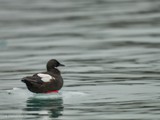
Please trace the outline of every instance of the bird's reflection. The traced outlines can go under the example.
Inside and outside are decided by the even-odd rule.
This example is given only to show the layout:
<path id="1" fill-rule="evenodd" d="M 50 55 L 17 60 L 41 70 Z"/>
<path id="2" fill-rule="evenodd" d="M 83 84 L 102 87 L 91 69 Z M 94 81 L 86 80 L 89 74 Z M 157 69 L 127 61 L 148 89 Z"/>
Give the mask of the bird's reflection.
<path id="1" fill-rule="evenodd" d="M 46 115 L 51 118 L 53 118 L 58 117 L 62 115 L 63 107 L 63 102 L 62 98 L 52 99 L 41 99 L 33 98 L 29 98 L 26 102 L 26 109 L 25 107 L 24 111 L 27 111 L 28 115 L 29 115 L 29 114 L 33 116 L 34 115 L 36 117 L 40 117 L 41 114 L 39 114 L 40 112 L 47 111 L 47 114 Z M 43 115 L 44 117 L 44 114 Z"/>

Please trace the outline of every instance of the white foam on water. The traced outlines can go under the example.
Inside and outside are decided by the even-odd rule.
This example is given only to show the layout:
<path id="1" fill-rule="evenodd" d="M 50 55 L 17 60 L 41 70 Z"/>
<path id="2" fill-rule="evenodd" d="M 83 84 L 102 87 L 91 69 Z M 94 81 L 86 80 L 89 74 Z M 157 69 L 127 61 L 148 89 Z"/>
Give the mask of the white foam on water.
<path id="1" fill-rule="evenodd" d="M 66 91 L 67 92 L 63 91 L 62 96 L 65 98 L 80 97 L 82 97 L 88 95 L 86 93 L 80 92 Z"/>
<path id="2" fill-rule="evenodd" d="M 25 98 L 23 99 L 33 97 L 37 99 L 52 99 L 61 98 L 62 96 L 61 97 L 61 92 L 57 93 L 53 93 L 43 94 L 44 93 L 40 94 L 33 93 L 26 89 L 18 88 L 12 88 L 14 89 L 7 90 L 5 91 L 9 94 L 8 95 L 19 98 Z"/>
<path id="3" fill-rule="evenodd" d="M 41 93 L 43 94 L 38 94 L 30 92 L 28 89 L 16 88 L 14 88 L 10 90 L 6 90 L 6 95 L 7 93 L 9 97 L 10 95 L 13 99 L 15 98 L 17 100 L 25 100 L 29 98 L 42 99 L 63 99 L 64 103 L 76 103 L 82 101 L 80 100 L 84 100 L 84 98 L 88 95 L 87 93 L 74 91 L 75 92 L 71 91 L 59 91 L 59 93 L 51 93 L 45 94 Z"/>
<path id="4" fill-rule="evenodd" d="M 32 97 L 33 95 L 34 94 L 30 92 L 26 89 L 18 88 L 12 88 L 14 89 L 6 90 L 6 94 L 9 94 L 7 95 L 13 98 L 16 98 L 17 100 L 20 99 L 27 99 L 28 97 Z"/>
<path id="5" fill-rule="evenodd" d="M 88 95 L 87 93 L 81 92 L 65 91 L 63 91 L 62 94 L 63 99 L 64 103 L 69 104 L 78 103 L 82 101 L 84 101 L 84 98 L 85 100 Z"/>
<path id="6" fill-rule="evenodd" d="M 44 93 L 40 94 L 34 94 L 33 97 L 37 99 L 57 99 L 62 98 L 62 96 L 60 92 L 58 93 L 52 93 L 42 94 Z"/>

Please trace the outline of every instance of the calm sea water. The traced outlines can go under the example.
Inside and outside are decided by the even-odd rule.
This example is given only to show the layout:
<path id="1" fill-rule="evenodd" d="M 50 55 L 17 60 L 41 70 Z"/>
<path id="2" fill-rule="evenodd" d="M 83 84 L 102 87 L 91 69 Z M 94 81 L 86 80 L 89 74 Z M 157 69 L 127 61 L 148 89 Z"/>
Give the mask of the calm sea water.
<path id="1" fill-rule="evenodd" d="M 160 30 L 160 0 L 0 0 L 0 90 L 0 119 L 3 120 L 76 120 L 156 120 L 160 119 Z M 65 83 L 63 88 L 59 94 L 51 95 L 53 94 L 46 95 L 40 94 L 36 95 L 29 92 L 24 84 L 20 81 L 22 77 L 38 72 L 45 71 L 45 67 L 47 60 L 54 58 L 67 66 L 60 69 Z"/>

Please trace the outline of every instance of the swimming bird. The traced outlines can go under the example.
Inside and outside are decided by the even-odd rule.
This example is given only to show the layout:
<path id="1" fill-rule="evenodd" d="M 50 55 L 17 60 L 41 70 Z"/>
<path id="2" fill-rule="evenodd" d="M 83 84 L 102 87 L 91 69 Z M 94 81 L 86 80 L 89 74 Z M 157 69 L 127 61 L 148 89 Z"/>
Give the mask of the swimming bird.
<path id="1" fill-rule="evenodd" d="M 63 84 L 63 79 L 61 75 L 61 72 L 56 68 L 60 66 L 65 66 L 59 62 L 55 59 L 50 59 L 52 60 L 49 60 L 46 66 L 47 70 L 48 71 L 44 72 L 37 73 L 32 76 L 27 76 L 23 78 L 22 79 L 21 81 L 25 83 L 29 91 L 33 92 L 34 93 L 46 93 L 57 92 L 62 88 Z"/>

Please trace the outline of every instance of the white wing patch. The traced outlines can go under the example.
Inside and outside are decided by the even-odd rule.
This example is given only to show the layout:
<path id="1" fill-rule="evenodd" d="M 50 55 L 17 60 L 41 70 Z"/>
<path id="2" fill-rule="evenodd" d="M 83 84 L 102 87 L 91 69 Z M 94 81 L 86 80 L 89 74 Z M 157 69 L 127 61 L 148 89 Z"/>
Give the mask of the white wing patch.
<path id="1" fill-rule="evenodd" d="M 55 79 L 55 78 L 48 74 L 44 74 L 41 73 L 37 74 L 37 75 L 42 78 L 40 79 L 44 82 L 50 82 L 51 79 Z"/>

